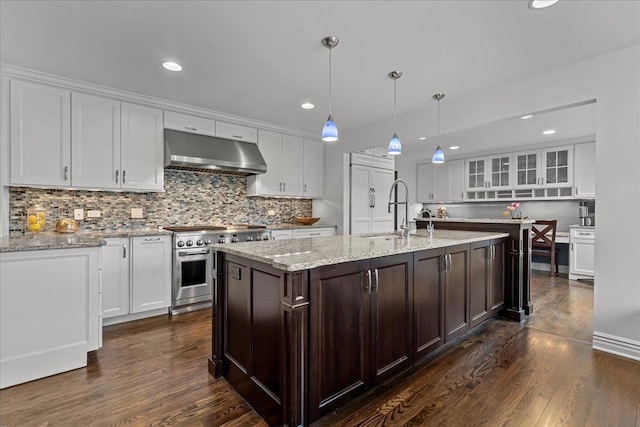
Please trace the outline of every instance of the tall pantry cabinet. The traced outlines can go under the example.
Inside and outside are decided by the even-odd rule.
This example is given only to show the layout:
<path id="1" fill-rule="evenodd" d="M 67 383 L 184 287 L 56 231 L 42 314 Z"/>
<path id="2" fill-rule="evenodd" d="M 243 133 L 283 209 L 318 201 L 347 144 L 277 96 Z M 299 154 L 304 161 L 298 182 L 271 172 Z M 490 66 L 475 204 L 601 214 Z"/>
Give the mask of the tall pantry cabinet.
<path id="1" fill-rule="evenodd" d="M 394 159 L 358 153 L 351 153 L 350 179 L 350 234 L 372 233 L 393 231 L 393 214 L 388 211 L 388 197 L 394 178 Z"/>

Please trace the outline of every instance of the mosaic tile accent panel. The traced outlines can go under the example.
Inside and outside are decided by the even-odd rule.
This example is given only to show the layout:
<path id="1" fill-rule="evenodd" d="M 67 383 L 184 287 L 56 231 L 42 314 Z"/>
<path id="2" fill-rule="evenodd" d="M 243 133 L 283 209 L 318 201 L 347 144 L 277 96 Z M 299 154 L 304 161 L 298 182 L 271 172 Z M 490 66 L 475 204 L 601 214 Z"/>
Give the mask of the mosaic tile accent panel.
<path id="1" fill-rule="evenodd" d="M 57 220 L 64 217 L 73 218 L 73 208 L 82 208 L 86 210 L 101 210 L 101 218 L 86 218 L 80 222 L 80 230 L 107 230 L 153 228 L 160 226 L 245 223 L 250 223 L 270 225 L 295 222 L 294 217 L 298 215 L 312 216 L 312 200 L 305 199 L 246 197 L 246 177 L 182 171 L 165 170 L 165 193 L 151 193 L 41 189 L 14 187 L 10 189 L 9 231 L 24 231 L 26 227 L 26 209 L 36 203 L 46 210 L 48 223 L 45 231 L 52 231 Z M 130 219 L 131 208 L 143 208 L 143 219 Z M 275 211 L 275 215 L 267 215 L 269 210 Z"/>

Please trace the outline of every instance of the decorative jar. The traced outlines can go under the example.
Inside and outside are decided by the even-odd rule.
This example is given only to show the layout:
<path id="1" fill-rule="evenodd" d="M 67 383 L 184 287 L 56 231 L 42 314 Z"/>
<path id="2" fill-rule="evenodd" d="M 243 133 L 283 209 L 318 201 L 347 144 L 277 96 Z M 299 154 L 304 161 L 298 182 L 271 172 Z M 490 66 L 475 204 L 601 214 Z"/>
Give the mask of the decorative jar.
<path id="1" fill-rule="evenodd" d="M 27 230 L 35 232 L 40 232 L 44 230 L 46 225 L 46 212 L 44 208 L 37 204 L 35 204 L 27 209 Z"/>

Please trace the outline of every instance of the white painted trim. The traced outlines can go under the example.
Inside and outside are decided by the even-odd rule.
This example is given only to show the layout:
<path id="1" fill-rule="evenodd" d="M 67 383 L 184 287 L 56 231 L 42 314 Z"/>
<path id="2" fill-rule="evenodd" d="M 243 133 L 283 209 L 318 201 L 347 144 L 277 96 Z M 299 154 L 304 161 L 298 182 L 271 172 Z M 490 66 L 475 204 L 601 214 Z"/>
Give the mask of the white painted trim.
<path id="1" fill-rule="evenodd" d="M 141 319 L 162 315 L 169 315 L 168 308 L 161 308 L 147 311 L 119 316 L 108 318 L 103 318 L 103 327 L 118 324 Z"/>
<path id="2" fill-rule="evenodd" d="M 616 355 L 634 360 L 640 361 L 640 342 L 633 340 L 621 337 L 598 332 L 593 332 L 593 343 L 592 345 L 593 349 Z"/>
<path id="3" fill-rule="evenodd" d="M 317 139 L 318 135 L 301 130 L 282 126 L 278 126 L 265 122 L 248 118 L 171 101 L 90 83 L 19 67 L 2 63 L 0 67 L 0 71 L 5 77 L 16 78 L 55 85 L 76 91 L 116 98 L 122 101 L 136 103 L 165 110 L 233 123 L 310 139 Z"/>

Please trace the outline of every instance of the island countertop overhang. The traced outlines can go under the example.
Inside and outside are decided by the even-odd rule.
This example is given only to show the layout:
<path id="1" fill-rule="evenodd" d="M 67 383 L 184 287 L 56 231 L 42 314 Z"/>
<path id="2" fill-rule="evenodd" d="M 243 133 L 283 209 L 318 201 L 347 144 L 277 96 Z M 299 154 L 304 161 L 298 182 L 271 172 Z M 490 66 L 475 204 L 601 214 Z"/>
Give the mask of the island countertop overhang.
<path id="1" fill-rule="evenodd" d="M 243 257 L 268 264 L 277 269 L 287 271 L 298 271 L 347 262 L 453 246 L 488 240 L 508 237 L 508 233 L 447 230 L 435 230 L 432 238 L 423 230 L 418 230 L 416 234 L 412 234 L 408 239 L 402 239 L 393 234 L 344 235 L 273 241 L 220 244 L 211 245 L 213 250 Z"/>

